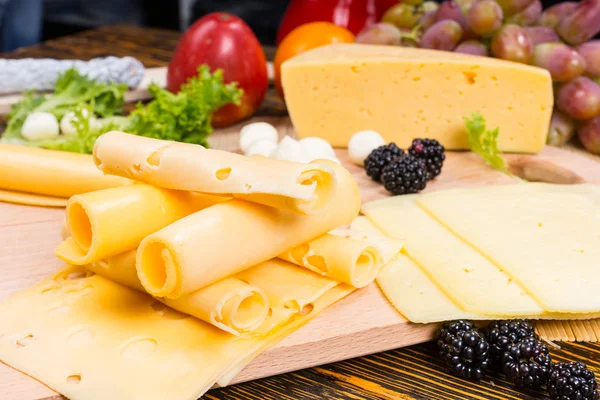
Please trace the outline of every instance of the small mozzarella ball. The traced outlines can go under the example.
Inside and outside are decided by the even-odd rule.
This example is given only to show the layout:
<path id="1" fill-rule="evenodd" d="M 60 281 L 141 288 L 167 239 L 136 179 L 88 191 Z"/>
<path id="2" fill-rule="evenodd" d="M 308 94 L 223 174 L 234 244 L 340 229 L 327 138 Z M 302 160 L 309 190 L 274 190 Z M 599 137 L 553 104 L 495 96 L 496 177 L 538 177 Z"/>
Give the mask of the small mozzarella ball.
<path id="1" fill-rule="evenodd" d="M 279 144 L 272 157 L 279 160 L 291 161 L 303 163 L 307 163 L 311 161 L 311 157 L 305 147 L 301 143 L 294 139 L 286 135 Z"/>
<path id="2" fill-rule="evenodd" d="M 372 130 L 364 130 L 356 133 L 350 138 L 348 145 L 348 152 L 351 160 L 355 165 L 363 166 L 364 161 L 373 150 L 380 146 L 385 145 L 385 141 L 381 135 L 377 132 Z"/>
<path id="3" fill-rule="evenodd" d="M 77 119 L 74 112 L 70 112 L 66 113 L 63 117 L 60 122 L 60 131 L 63 135 L 68 136 L 77 135 L 77 131 L 72 123 L 72 121 Z M 92 116 L 89 119 L 90 128 L 94 129 L 95 128 L 99 128 L 100 123 L 98 122 L 96 118 Z M 89 113 L 85 108 L 81 110 L 83 116 L 87 118 Z"/>
<path id="4" fill-rule="evenodd" d="M 21 132 L 22 136 L 29 140 L 39 140 L 56 138 L 59 134 L 59 124 L 56 118 L 53 114 L 46 112 L 34 112 L 29 114 L 23 124 Z"/>
<path id="5" fill-rule="evenodd" d="M 251 123 L 243 127 L 240 132 L 240 149 L 246 154 L 252 143 L 261 140 L 267 140 L 277 144 L 278 140 L 278 133 L 276 128 L 271 124 L 264 122 L 258 122 L 254 123 Z"/>
<path id="6" fill-rule="evenodd" d="M 305 146 L 311 156 L 315 158 L 324 157 L 335 157 L 335 153 L 330 143 L 323 139 L 318 137 L 307 137 L 300 140 L 299 142 Z"/>
<path id="7" fill-rule="evenodd" d="M 274 153 L 278 147 L 277 143 L 275 143 L 269 140 L 258 140 L 260 141 L 253 142 L 250 146 L 246 152 L 246 156 L 253 156 L 258 155 L 266 157 L 271 157 Z"/>

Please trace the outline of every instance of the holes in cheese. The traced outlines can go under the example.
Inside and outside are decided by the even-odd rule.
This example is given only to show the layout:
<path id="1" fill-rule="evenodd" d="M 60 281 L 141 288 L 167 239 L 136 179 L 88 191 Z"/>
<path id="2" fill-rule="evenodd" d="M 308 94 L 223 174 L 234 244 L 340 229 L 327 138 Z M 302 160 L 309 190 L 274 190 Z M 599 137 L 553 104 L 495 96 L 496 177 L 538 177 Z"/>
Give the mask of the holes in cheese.
<path id="1" fill-rule="evenodd" d="M 131 184 L 130 180 L 114 176 L 105 176 L 95 168 L 91 156 L 87 155 L 41 149 L 17 145 L 0 144 L 0 200 L 18 203 L 56 207 L 63 206 L 67 198 L 73 195 L 108 188 Z"/>
<path id="2" fill-rule="evenodd" d="M 357 215 L 360 204 L 358 186 L 348 171 L 333 162 L 323 160 L 336 173 L 337 187 L 333 201 L 317 215 L 303 215 L 285 210 L 267 207 L 257 204 L 235 200 L 213 206 L 185 217 L 146 237 L 139 245 L 137 259 L 137 272 L 144 287 L 152 296 L 174 298 L 194 291 L 276 256 L 284 251 L 325 233 L 334 228 L 348 223 Z M 232 243 L 236 248 L 223 250 L 223 243 Z M 170 249 L 167 263 L 162 248 Z"/>
<path id="3" fill-rule="evenodd" d="M 104 173 L 126 177 L 164 188 L 225 195 L 278 208 L 286 209 L 305 214 L 311 214 L 323 211 L 331 201 L 336 189 L 336 181 L 334 171 L 328 166 L 320 162 L 311 164 L 303 164 L 258 157 L 248 157 L 224 151 L 203 148 L 203 146 L 165 141 L 113 131 L 102 135 L 96 142 L 94 149 L 94 162 Z"/>
<path id="4" fill-rule="evenodd" d="M 194 318 L 179 320 L 166 320 L 150 307 L 153 299 L 149 296 L 113 282 L 98 275 L 85 278 L 96 290 L 89 296 L 72 301 L 70 309 L 57 318 L 49 318 L 46 311 L 47 303 L 63 303 L 63 291 L 58 290 L 45 296 L 40 295 L 41 290 L 57 282 L 50 278 L 11 297 L 0 304 L 0 318 L 3 322 L 4 336 L 0 336 L 0 360 L 15 368 L 23 371 L 69 398 L 90 398 L 98 395 L 101 387 L 101 397 L 111 399 L 129 399 L 132 393 L 146 400 L 183 399 L 197 399 L 218 381 L 225 385 L 245 366 L 266 348 L 289 334 L 317 315 L 324 309 L 353 291 L 350 287 L 340 285 L 326 292 L 314 302 L 312 312 L 305 316 L 298 315 L 286 321 L 270 334 L 239 338 Z M 95 337 L 85 345 L 85 350 L 68 342 L 68 334 L 82 328 L 95 330 Z M 15 341 L 31 328 L 35 328 L 35 339 L 24 347 L 16 347 Z M 75 284 L 70 281 L 61 281 L 61 287 Z M 64 336 L 57 336 L 57 332 L 64 332 Z"/>
<path id="5" fill-rule="evenodd" d="M 55 251 L 57 257 L 70 264 L 83 265 L 131 250 L 137 247 L 142 239 L 148 235 L 191 213 L 228 199 L 210 195 L 168 190 L 142 184 L 137 184 L 116 188 L 112 188 L 73 196 L 69 201 L 66 211 L 67 230 L 71 236 L 63 241 Z"/>

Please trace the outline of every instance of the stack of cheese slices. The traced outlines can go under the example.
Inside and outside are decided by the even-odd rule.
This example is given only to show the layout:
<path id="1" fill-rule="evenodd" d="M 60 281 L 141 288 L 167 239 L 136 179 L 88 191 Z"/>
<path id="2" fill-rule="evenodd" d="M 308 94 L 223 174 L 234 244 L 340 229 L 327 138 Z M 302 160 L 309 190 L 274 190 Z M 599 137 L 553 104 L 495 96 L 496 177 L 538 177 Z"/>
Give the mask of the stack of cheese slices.
<path id="1" fill-rule="evenodd" d="M 360 206 L 359 190 L 350 173 L 333 161 L 319 160 L 305 164 L 255 157 L 248 157 L 194 145 L 150 139 L 112 131 L 97 139 L 93 157 L 97 169 L 121 182 L 115 187 L 74 195 L 68 201 L 62 241 L 54 253 L 67 264 L 54 275 L 0 304 L 0 359 L 73 399 L 196 399 L 215 384 L 224 385 L 267 346 L 286 336 L 330 305 L 355 290 L 372 282 L 385 263 L 401 252 L 402 241 L 345 228 L 358 214 Z"/>

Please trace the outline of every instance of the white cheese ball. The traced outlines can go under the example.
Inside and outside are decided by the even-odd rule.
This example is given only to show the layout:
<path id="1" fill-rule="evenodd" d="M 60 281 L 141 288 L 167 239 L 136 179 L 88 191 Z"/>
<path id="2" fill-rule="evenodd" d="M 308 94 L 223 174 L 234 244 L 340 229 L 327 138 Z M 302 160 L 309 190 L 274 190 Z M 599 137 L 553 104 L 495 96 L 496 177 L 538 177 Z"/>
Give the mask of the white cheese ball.
<path id="1" fill-rule="evenodd" d="M 59 134 L 59 124 L 56 118 L 53 114 L 46 112 L 34 112 L 29 114 L 23 124 L 21 132 L 22 136 L 31 141 L 39 140 L 50 139 L 56 138 Z"/>
<path id="2" fill-rule="evenodd" d="M 348 145 L 348 152 L 351 160 L 355 165 L 363 166 L 364 161 L 373 150 L 380 146 L 385 145 L 385 141 L 381 135 L 377 132 L 372 130 L 364 130 L 356 133 L 350 138 Z"/>
<path id="3" fill-rule="evenodd" d="M 326 157 L 335 157 L 335 153 L 333 147 L 324 139 L 317 137 L 307 137 L 298 141 L 305 147 L 309 153 L 314 159 Z"/>
<path id="4" fill-rule="evenodd" d="M 305 147 L 301 143 L 294 139 L 286 135 L 279 144 L 272 157 L 279 160 L 291 161 L 303 163 L 307 163 L 311 161 L 310 155 Z"/>
<path id="5" fill-rule="evenodd" d="M 258 122 L 254 123 L 251 123 L 243 127 L 240 132 L 240 148 L 245 155 L 252 144 L 260 140 L 266 140 L 277 144 L 278 140 L 278 133 L 276 128 L 271 124 L 264 122 Z"/>
<path id="6" fill-rule="evenodd" d="M 269 140 L 258 140 L 260 141 L 253 142 L 250 146 L 246 152 L 246 156 L 253 156 L 258 155 L 263 156 L 268 158 L 272 156 L 278 147 L 277 143 L 275 143 Z"/>
<path id="7" fill-rule="evenodd" d="M 70 112 L 66 113 L 63 117 L 60 122 L 60 131 L 63 135 L 68 136 L 72 136 L 77 135 L 77 131 L 72 123 L 72 121 L 77 119 L 74 112 Z M 90 128 L 94 129 L 95 128 L 99 127 L 100 123 L 96 118 L 92 116 L 89 119 Z M 87 118 L 89 113 L 87 109 L 83 108 L 82 111 L 82 115 Z"/>

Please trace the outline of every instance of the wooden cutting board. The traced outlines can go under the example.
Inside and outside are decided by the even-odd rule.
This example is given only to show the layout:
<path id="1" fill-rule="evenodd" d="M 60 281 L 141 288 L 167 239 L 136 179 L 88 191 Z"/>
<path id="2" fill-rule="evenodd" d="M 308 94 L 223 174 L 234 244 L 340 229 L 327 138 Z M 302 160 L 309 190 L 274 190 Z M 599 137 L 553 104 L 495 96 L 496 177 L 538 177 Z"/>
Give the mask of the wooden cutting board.
<path id="1" fill-rule="evenodd" d="M 423 325 L 409 323 L 393 309 L 374 285 L 357 291 L 325 311 L 308 324 L 262 354 L 240 373 L 233 383 L 246 381 L 423 342 L 432 339 L 436 324 Z M 37 282 L 54 271 L 60 264 L 53 254 L 53 249 L 60 240 L 60 229 L 65 210 L 38 208 L 0 203 L 0 301 L 14 293 Z M 538 156 L 507 155 L 512 171 L 531 180 L 541 180 L 559 183 L 572 183 L 584 181 L 600 184 L 600 158 L 588 155 L 581 151 L 547 147 Z M 448 155 L 442 174 L 425 188 L 427 192 L 452 188 L 514 183 L 514 179 L 487 167 L 477 155 L 467 152 L 453 152 Z M 62 398 L 40 383 L 0 363 L 0 395 L 1 399 L 38 400 L 57 400 Z M 382 186 L 370 180 L 361 168 L 349 163 L 345 150 L 338 150 L 338 156 L 355 177 L 360 186 L 363 203 L 387 196 Z M 237 136 L 242 123 L 231 128 L 215 132 L 211 138 L 212 147 L 237 151 Z M 293 133 L 287 117 L 265 117 L 254 119 L 272 122 L 277 126 L 282 135 Z"/>

